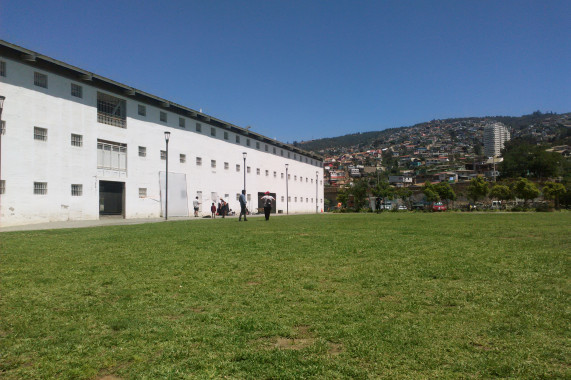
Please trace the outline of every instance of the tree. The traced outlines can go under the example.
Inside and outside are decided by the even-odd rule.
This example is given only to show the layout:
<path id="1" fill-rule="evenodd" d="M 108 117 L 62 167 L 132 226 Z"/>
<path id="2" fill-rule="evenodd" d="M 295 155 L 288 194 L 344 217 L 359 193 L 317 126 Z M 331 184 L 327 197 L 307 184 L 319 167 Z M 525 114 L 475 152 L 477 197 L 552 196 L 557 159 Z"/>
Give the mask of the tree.
<path id="1" fill-rule="evenodd" d="M 368 183 L 364 180 L 360 180 L 358 181 L 354 181 L 350 191 L 354 198 L 354 205 L 356 210 L 359 210 L 365 206 L 366 206 L 367 195 L 368 191 Z"/>
<path id="2" fill-rule="evenodd" d="M 391 199 L 394 198 L 394 189 L 390 186 L 388 182 L 384 181 L 380 181 L 372 190 L 372 194 L 376 197 L 380 197 L 384 199 L 387 198 Z"/>
<path id="3" fill-rule="evenodd" d="M 427 202 L 431 203 L 437 202 L 440 200 L 440 196 L 436 190 L 434 185 L 427 181 L 424 185 L 423 192 Z"/>
<path id="4" fill-rule="evenodd" d="M 467 191 L 468 198 L 472 200 L 475 204 L 479 199 L 486 197 L 489 191 L 488 183 L 481 177 L 475 177 L 470 181 L 470 185 L 468 186 Z"/>
<path id="5" fill-rule="evenodd" d="M 558 209 L 560 208 L 559 203 L 560 197 L 562 197 L 566 192 L 565 186 L 560 183 L 550 182 L 546 182 L 543 188 L 543 194 L 546 199 L 553 200 L 555 201 L 555 208 Z"/>
<path id="6" fill-rule="evenodd" d="M 491 198 L 495 198 L 499 200 L 504 201 L 511 199 L 513 199 L 513 194 L 511 190 L 508 186 L 504 185 L 496 184 L 491 189 L 489 194 Z"/>
<path id="7" fill-rule="evenodd" d="M 396 196 L 401 199 L 405 202 L 409 202 L 408 201 L 413 194 L 413 193 L 410 189 L 402 187 L 403 188 L 397 188 L 395 191 Z"/>
<path id="8" fill-rule="evenodd" d="M 525 178 L 520 178 L 515 184 L 513 188 L 513 192 L 515 196 L 519 198 L 524 199 L 524 205 L 526 205 L 528 200 L 531 200 L 539 196 L 539 191 L 536 185 L 532 182 Z"/>
<path id="9" fill-rule="evenodd" d="M 440 198 L 444 200 L 448 203 L 448 201 L 453 201 L 456 199 L 456 195 L 454 191 L 448 182 L 441 182 L 434 186 L 435 190 L 438 194 Z"/>
<path id="10" fill-rule="evenodd" d="M 342 207 L 347 207 L 348 195 L 349 195 L 346 189 L 339 189 L 337 193 L 337 197 L 336 198 L 338 203 L 341 203 Z"/>
<path id="11" fill-rule="evenodd" d="M 564 163 L 560 154 L 546 151 L 546 146 L 535 145 L 533 141 L 526 139 L 515 139 L 515 140 L 507 142 L 505 147 L 502 151 L 503 161 L 500 165 L 500 170 L 502 177 L 532 177 L 541 178 L 557 176 L 562 170 Z"/>

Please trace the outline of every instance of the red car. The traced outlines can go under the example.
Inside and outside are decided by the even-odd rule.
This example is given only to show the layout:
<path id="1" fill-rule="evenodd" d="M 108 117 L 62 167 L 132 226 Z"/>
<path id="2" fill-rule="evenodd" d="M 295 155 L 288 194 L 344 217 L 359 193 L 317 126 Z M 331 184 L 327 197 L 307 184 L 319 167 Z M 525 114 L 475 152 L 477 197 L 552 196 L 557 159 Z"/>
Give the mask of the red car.
<path id="1" fill-rule="evenodd" d="M 438 202 L 433 204 L 432 209 L 433 212 L 446 211 L 447 208 L 446 207 L 442 202 Z"/>

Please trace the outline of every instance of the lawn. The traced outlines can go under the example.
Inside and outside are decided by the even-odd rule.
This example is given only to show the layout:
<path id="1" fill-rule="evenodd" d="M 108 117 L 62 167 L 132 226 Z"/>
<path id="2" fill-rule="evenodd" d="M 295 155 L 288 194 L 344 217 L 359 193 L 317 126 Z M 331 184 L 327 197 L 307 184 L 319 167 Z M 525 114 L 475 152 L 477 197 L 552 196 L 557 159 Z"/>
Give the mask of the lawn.
<path id="1" fill-rule="evenodd" d="M 4 379 L 56 379 L 311 378 L 415 378 L 570 378 L 570 292 L 571 213 L 449 213 L 435 214 L 386 212 L 382 214 L 345 214 L 272 217 L 269 223 L 258 217 L 239 223 L 235 218 L 79 229 L 0 233 L 0 377 Z"/>

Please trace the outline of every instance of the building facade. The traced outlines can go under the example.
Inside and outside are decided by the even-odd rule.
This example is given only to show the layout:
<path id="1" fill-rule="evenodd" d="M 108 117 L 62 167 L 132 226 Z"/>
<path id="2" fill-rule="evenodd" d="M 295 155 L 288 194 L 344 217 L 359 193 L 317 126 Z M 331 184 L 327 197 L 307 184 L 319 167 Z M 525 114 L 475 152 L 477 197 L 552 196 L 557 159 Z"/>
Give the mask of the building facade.
<path id="1" fill-rule="evenodd" d="M 483 136 L 484 142 L 484 154 L 488 157 L 495 157 L 500 156 L 501 151 L 504 147 L 506 142 L 510 140 L 510 134 L 506 126 L 500 123 L 495 123 L 493 124 L 489 124 L 484 127 L 484 132 Z"/>
<path id="2" fill-rule="evenodd" d="M 224 198 L 232 210 L 239 212 L 238 196 L 245 184 L 249 211 L 255 213 L 260 206 L 259 197 L 267 190 L 277 197 L 274 212 L 313 213 L 323 210 L 323 162 L 321 157 L 191 109 L 12 44 L 0 40 L 0 95 L 5 97 L 2 118 L 5 128 L 0 140 L 0 227 L 53 221 L 97 219 L 106 215 L 117 215 L 127 218 L 150 218 L 164 216 L 168 181 L 168 217 L 192 215 L 193 202 L 198 196 L 201 216 L 210 214 L 210 205 Z M 165 131 L 171 133 L 167 144 Z"/>

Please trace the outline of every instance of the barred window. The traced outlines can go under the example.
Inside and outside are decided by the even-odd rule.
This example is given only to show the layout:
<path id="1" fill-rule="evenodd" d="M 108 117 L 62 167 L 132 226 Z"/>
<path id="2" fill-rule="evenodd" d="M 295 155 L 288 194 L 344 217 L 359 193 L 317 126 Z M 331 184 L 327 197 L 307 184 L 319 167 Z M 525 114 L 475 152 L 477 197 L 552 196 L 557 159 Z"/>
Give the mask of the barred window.
<path id="1" fill-rule="evenodd" d="M 276 154 L 276 147 L 273 147 L 273 154 Z"/>
<path id="2" fill-rule="evenodd" d="M 184 154 L 180 154 L 180 163 L 186 163 L 186 155 Z"/>
<path id="3" fill-rule="evenodd" d="M 185 123 L 185 119 L 181 117 L 179 117 L 179 127 L 184 128 L 186 128 Z"/>
<path id="4" fill-rule="evenodd" d="M 284 155 L 284 153 L 283 149 L 280 149 L 281 153 L 282 158 Z"/>
<path id="5" fill-rule="evenodd" d="M 224 162 L 224 169 L 227 170 L 229 169 L 229 163 L 228 162 Z"/>
<path id="6" fill-rule="evenodd" d="M 46 195 L 47 193 L 47 182 L 34 182 L 34 194 L 37 195 Z"/>
<path id="7" fill-rule="evenodd" d="M 139 198 L 143 198 L 147 197 L 147 188 L 139 188 Z"/>
<path id="8" fill-rule="evenodd" d="M 259 175 L 260 175 L 260 170 L 258 167 L 256 170 L 256 174 Z"/>
<path id="9" fill-rule="evenodd" d="M 251 167 L 248 166 L 247 169 L 247 170 L 248 175 L 251 171 Z"/>
<path id="10" fill-rule="evenodd" d="M 0 61 L 0 76 L 5 77 L 6 77 L 6 62 L 2 61 Z"/>
<path id="11" fill-rule="evenodd" d="M 240 165 L 238 164 L 236 164 L 236 172 L 240 172 Z"/>
<path id="12" fill-rule="evenodd" d="M 258 142 L 256 142 L 256 149 L 260 149 L 260 143 Z"/>
<path id="13" fill-rule="evenodd" d="M 228 132 L 225 131 L 224 134 L 224 139 L 227 140 L 229 139 L 229 135 Z"/>
<path id="14" fill-rule="evenodd" d="M 6 187 L 5 180 L 0 180 L 0 194 L 5 194 Z"/>
<path id="15" fill-rule="evenodd" d="M 146 147 L 140 146 L 138 148 L 138 155 L 141 157 L 146 157 Z"/>
<path id="16" fill-rule="evenodd" d="M 74 83 L 71 83 L 71 95 L 75 97 L 81 98 L 83 97 L 82 90 L 82 86 L 78 85 Z"/>
<path id="17" fill-rule="evenodd" d="M 126 144 L 116 143 L 98 140 L 97 145 L 97 169 L 106 169 L 127 172 L 127 148 Z"/>
<path id="18" fill-rule="evenodd" d="M 82 147 L 83 143 L 83 135 L 71 134 L 71 145 L 74 146 L 78 147 Z"/>
<path id="19" fill-rule="evenodd" d="M 297 181 L 297 175 L 294 175 L 294 181 Z"/>
<path id="20" fill-rule="evenodd" d="M 284 202 L 284 196 L 281 196 L 281 202 Z"/>
<path id="21" fill-rule="evenodd" d="M 167 113 L 162 111 L 160 111 L 160 121 L 163 122 L 167 122 Z"/>
<path id="22" fill-rule="evenodd" d="M 269 170 L 265 170 L 265 176 L 269 176 Z"/>
<path id="23" fill-rule="evenodd" d="M 288 159 L 289 158 L 291 158 L 291 154 L 289 151 L 287 154 Z"/>
<path id="24" fill-rule="evenodd" d="M 251 145 L 251 140 L 249 139 L 246 140 L 246 145 L 249 146 Z"/>
<path id="25" fill-rule="evenodd" d="M 276 178 L 277 178 L 277 173 L 275 170 L 273 173 L 273 177 Z"/>
<path id="26" fill-rule="evenodd" d="M 216 135 L 216 129 L 212 127 L 211 128 L 210 132 L 211 136 L 215 137 Z"/>
<path id="27" fill-rule="evenodd" d="M 74 196 L 82 196 L 82 184 L 72 184 L 71 187 L 71 195 Z"/>
<path id="28" fill-rule="evenodd" d="M 126 128 L 126 101 L 104 93 L 98 92 L 97 95 L 97 121 L 100 123 L 106 124 L 122 128 Z"/>
<path id="29" fill-rule="evenodd" d="M 284 179 L 284 173 L 281 173 L 281 179 Z"/>
<path id="30" fill-rule="evenodd" d="M 297 197 L 294 197 L 294 202 L 297 202 Z"/>
<path id="31" fill-rule="evenodd" d="M 236 193 L 236 200 L 239 201 L 240 194 L 238 193 Z"/>
<path id="32" fill-rule="evenodd" d="M 47 133 L 48 133 L 47 129 L 38 127 L 34 127 L 34 139 L 37 140 L 43 141 L 47 141 Z"/>
<path id="33" fill-rule="evenodd" d="M 265 151 L 268 152 L 269 151 L 269 147 L 266 143 L 265 147 Z"/>
<path id="34" fill-rule="evenodd" d="M 166 160 L 166 151 L 164 150 L 160 150 L 160 159 L 162 160 Z"/>
<path id="35" fill-rule="evenodd" d="M 236 143 L 240 143 L 240 136 L 236 135 L 235 137 L 235 141 Z"/>
<path id="36" fill-rule="evenodd" d="M 196 164 L 197 166 L 201 166 L 202 164 L 202 158 L 200 157 L 196 157 Z"/>
<path id="37" fill-rule="evenodd" d="M 201 132 L 202 130 L 201 124 L 200 123 L 196 123 L 196 132 Z"/>
<path id="38" fill-rule="evenodd" d="M 36 72 L 34 72 L 34 85 L 44 88 L 48 88 L 48 79 L 47 75 Z"/>
<path id="39" fill-rule="evenodd" d="M 216 168 L 216 160 L 211 160 L 211 168 Z"/>
<path id="40" fill-rule="evenodd" d="M 138 105 L 138 115 L 142 116 L 146 116 L 146 106 L 142 105 Z"/>
<path id="41" fill-rule="evenodd" d="M 6 121 L 4 120 L 0 120 L 0 135 L 5 135 L 6 133 Z"/>

